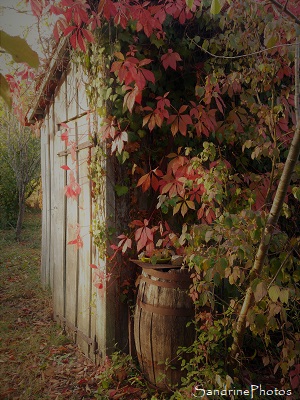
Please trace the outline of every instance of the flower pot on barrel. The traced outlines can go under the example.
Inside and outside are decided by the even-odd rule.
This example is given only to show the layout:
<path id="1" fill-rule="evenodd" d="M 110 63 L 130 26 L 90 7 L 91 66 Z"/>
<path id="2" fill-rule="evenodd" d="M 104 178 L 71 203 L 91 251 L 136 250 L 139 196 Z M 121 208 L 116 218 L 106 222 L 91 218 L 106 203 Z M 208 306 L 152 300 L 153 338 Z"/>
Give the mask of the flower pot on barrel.
<path id="1" fill-rule="evenodd" d="M 187 269 L 181 269 L 170 264 L 160 264 L 152 265 L 135 259 L 134 263 L 142 267 L 142 273 L 139 279 L 139 287 L 137 297 L 134 320 L 134 339 L 139 363 L 142 371 L 149 382 L 162 390 L 166 390 L 175 385 L 181 383 L 181 377 L 185 374 L 181 369 L 181 362 L 177 355 L 178 347 L 188 347 L 193 343 L 195 335 L 192 323 L 188 328 L 186 324 L 194 318 L 194 305 L 188 293 L 189 286 L 191 282 Z"/>

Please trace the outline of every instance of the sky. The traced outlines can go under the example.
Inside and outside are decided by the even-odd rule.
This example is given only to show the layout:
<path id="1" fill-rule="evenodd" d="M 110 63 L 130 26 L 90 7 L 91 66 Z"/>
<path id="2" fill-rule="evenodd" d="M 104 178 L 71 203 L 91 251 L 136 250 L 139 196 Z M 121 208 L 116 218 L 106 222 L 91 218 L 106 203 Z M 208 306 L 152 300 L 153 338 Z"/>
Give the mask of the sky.
<path id="1" fill-rule="evenodd" d="M 26 7 L 25 1 L 15 0 L 0 0 L 0 29 L 13 36 L 19 36 L 26 39 L 27 42 L 33 50 L 34 50 L 40 55 L 42 55 L 40 47 L 37 39 L 38 35 L 37 28 L 37 19 L 31 14 L 29 6 Z M 6 64 L 5 57 L 0 57 L 0 69 L 3 73 L 7 73 L 9 69 Z M 21 10 L 19 12 L 16 10 Z"/>
<path id="2" fill-rule="evenodd" d="M 33 28 L 36 26 L 36 18 L 30 14 L 28 7 L 26 13 L 25 9 L 26 10 L 25 2 L 18 0 L 0 0 L 0 23 L 1 29 L 13 36 L 18 36 L 25 37 L 28 31 L 28 35 L 27 40 L 31 47 L 35 47 L 34 51 L 38 49 L 36 41 L 36 29 Z M 25 11 L 25 12 L 18 12 L 14 9 L 18 8 Z"/>

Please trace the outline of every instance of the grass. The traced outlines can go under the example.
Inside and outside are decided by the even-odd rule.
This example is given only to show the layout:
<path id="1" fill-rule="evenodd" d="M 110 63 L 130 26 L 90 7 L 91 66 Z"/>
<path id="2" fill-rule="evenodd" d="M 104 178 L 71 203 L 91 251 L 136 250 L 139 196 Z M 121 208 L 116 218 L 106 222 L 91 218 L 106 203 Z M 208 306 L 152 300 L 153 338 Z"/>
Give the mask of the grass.
<path id="1" fill-rule="evenodd" d="M 41 223 L 40 212 L 31 211 L 26 213 L 23 232 L 23 239 L 19 244 L 15 240 L 14 230 L 0 230 L 0 398 L 4 400 L 15 399 L 29 400 L 54 399 L 94 399 L 92 388 L 96 389 L 95 382 L 96 369 L 61 332 L 61 330 L 52 319 L 51 295 L 49 291 L 42 288 L 39 275 L 40 265 Z M 88 381 L 90 389 L 85 389 Z"/>

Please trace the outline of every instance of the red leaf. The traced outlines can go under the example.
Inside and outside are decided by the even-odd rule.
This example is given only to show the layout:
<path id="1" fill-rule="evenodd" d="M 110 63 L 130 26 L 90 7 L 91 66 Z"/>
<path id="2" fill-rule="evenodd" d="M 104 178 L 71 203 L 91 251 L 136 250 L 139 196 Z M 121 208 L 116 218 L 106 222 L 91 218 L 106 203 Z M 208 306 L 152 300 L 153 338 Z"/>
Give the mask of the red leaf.
<path id="1" fill-rule="evenodd" d="M 101 282 L 97 283 L 95 283 L 94 286 L 99 289 L 102 289 L 103 287 L 103 283 Z"/>
<path id="2" fill-rule="evenodd" d="M 86 53 L 86 45 L 83 37 L 81 32 L 78 32 L 77 39 L 77 40 L 79 47 L 82 51 L 82 52 Z"/>
<path id="3" fill-rule="evenodd" d="M 143 175 L 138 181 L 137 186 L 137 187 L 142 186 L 143 193 L 149 189 L 151 181 L 150 178 L 150 173 Z"/>
<path id="4" fill-rule="evenodd" d="M 74 26 L 69 26 L 64 30 L 63 34 L 64 32 L 64 36 L 66 36 L 70 34 L 70 33 L 74 31 L 75 28 L 76 30 L 76 27 Z"/>
<path id="5" fill-rule="evenodd" d="M 126 236 L 124 235 L 120 235 L 117 237 L 121 239 L 118 244 L 118 248 L 120 248 L 123 254 L 127 251 L 128 248 L 131 248 L 132 244 L 132 240 Z"/>
<path id="6" fill-rule="evenodd" d="M 77 39 L 77 35 L 75 32 L 72 36 L 71 34 L 70 40 L 71 46 L 74 47 L 72 48 L 76 50 L 78 46 Z"/>
<path id="7" fill-rule="evenodd" d="M 181 61 L 182 60 L 180 56 L 177 52 L 173 52 L 173 50 L 172 49 L 168 49 L 168 53 L 164 54 L 161 58 L 163 66 L 164 66 L 165 70 L 169 67 L 175 70 L 177 69 L 177 64 L 176 66 L 177 61 Z"/>
<path id="8" fill-rule="evenodd" d="M 89 31 L 85 29 L 82 29 L 82 32 L 84 36 L 88 42 L 92 43 L 94 42 L 94 38 L 93 34 Z"/>
<path id="9" fill-rule="evenodd" d="M 126 131 L 121 132 L 119 131 L 116 135 L 112 143 L 111 151 L 112 155 L 117 150 L 120 155 L 122 151 L 126 142 L 128 141 L 128 135 Z"/>
<path id="10" fill-rule="evenodd" d="M 139 67 L 150 64 L 152 61 L 151 59 L 146 59 L 148 58 L 141 60 L 139 63 Z"/>
<path id="11" fill-rule="evenodd" d="M 77 249 L 81 248 L 83 247 L 83 243 L 82 239 L 80 235 L 77 235 L 77 237 L 75 239 L 68 242 L 68 245 L 76 245 Z"/>
<path id="12" fill-rule="evenodd" d="M 144 223 L 142 221 L 138 220 L 135 220 L 131 222 L 133 225 L 142 226 L 144 226 Z"/>
<path id="13" fill-rule="evenodd" d="M 74 173 L 75 172 L 71 171 L 69 177 L 69 181 L 70 181 L 68 185 L 66 185 L 64 191 L 65 191 L 65 195 L 69 198 L 76 199 L 79 195 L 81 193 L 81 189 L 80 185 L 76 182 L 75 178 Z"/>
<path id="14" fill-rule="evenodd" d="M 42 4 L 41 0 L 29 0 L 31 8 L 33 15 L 39 18 L 42 14 L 43 8 L 43 2 Z"/>
<path id="15" fill-rule="evenodd" d="M 69 137 L 68 133 L 68 130 L 66 129 L 61 135 L 61 140 L 66 142 L 66 145 L 68 145 L 68 135 Z"/>
<path id="16" fill-rule="evenodd" d="M 123 105 L 125 109 L 127 107 L 131 114 L 135 103 L 141 103 L 141 92 L 138 87 L 137 85 L 133 88 L 130 86 L 125 86 L 126 90 L 128 90 L 124 98 L 124 99 Z"/>
<path id="17" fill-rule="evenodd" d="M 187 125 L 192 124 L 192 120 L 189 114 L 181 114 L 188 108 L 186 107 L 188 106 L 184 105 L 180 107 L 180 109 L 177 115 L 171 115 L 168 120 L 167 123 L 171 125 L 171 131 L 174 137 L 178 131 L 184 136 L 186 136 L 187 130 Z"/>

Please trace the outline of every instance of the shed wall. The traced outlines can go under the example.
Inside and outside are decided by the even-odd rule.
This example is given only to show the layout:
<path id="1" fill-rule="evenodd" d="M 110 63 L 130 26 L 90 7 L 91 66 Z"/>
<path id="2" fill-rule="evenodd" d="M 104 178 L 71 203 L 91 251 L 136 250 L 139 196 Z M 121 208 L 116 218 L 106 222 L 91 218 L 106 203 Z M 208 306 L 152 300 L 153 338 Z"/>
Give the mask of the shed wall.
<path id="1" fill-rule="evenodd" d="M 96 247 L 94 246 L 90 232 L 95 206 L 92 200 L 92 191 L 88 167 L 93 151 L 89 138 L 91 131 L 98 128 L 99 122 L 96 116 L 89 113 L 85 92 L 84 77 L 73 64 L 63 74 L 61 80 L 57 86 L 47 110 L 41 133 L 43 201 L 41 275 L 42 283 L 46 286 L 50 286 L 53 294 L 54 317 L 81 348 L 86 355 L 98 362 L 109 353 L 115 350 L 115 344 L 124 351 L 127 347 L 127 306 L 121 303 L 120 296 L 121 275 L 104 285 L 103 289 L 96 289 L 93 283 L 93 271 L 89 264 L 99 265 L 104 274 L 110 271 L 110 266 L 106 259 L 101 259 Z M 109 157 L 102 161 L 106 172 L 103 182 L 103 194 L 100 220 L 118 230 L 123 222 L 119 220 L 120 208 L 125 206 L 115 196 L 115 167 Z M 70 172 L 61 168 L 64 164 L 69 166 L 81 188 L 81 194 L 75 198 L 67 198 L 64 193 L 64 189 L 70 178 Z M 68 243 L 76 239 L 79 226 L 83 244 L 81 248 Z M 69 128 L 69 146 L 61 138 L 66 123 Z M 71 141 L 74 145 L 70 146 Z"/>

